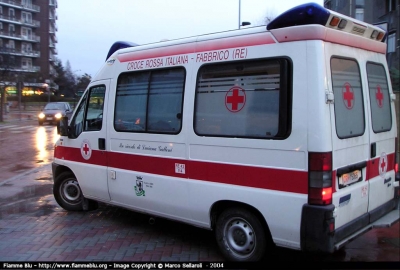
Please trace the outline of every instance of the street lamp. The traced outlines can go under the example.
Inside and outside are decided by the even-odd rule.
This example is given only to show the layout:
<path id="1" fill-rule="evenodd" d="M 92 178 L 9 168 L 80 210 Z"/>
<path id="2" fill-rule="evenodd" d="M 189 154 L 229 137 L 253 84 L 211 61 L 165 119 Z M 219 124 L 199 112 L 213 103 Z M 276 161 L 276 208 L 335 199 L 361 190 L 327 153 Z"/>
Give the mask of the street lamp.
<path id="1" fill-rule="evenodd" d="M 239 30 L 241 26 L 245 26 L 250 25 L 252 24 L 249 22 L 241 22 L 241 0 L 239 0 L 239 28 L 238 28 Z"/>
<path id="2" fill-rule="evenodd" d="M 44 87 L 48 94 L 48 102 L 50 102 L 50 92 L 49 85 L 46 83 L 45 82 L 42 86 Z"/>

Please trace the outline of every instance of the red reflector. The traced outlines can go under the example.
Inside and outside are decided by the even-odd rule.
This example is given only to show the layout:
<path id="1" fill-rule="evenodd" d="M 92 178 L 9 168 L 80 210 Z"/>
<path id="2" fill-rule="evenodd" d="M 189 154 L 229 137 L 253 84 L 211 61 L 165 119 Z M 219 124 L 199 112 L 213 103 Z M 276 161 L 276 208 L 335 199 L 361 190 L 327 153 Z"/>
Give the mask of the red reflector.
<path id="1" fill-rule="evenodd" d="M 395 173 L 399 172 L 398 171 L 398 164 L 395 164 Z"/>
<path id="2" fill-rule="evenodd" d="M 329 224 L 329 231 L 332 232 L 334 231 L 335 227 L 335 226 L 334 222 L 333 222 Z"/>

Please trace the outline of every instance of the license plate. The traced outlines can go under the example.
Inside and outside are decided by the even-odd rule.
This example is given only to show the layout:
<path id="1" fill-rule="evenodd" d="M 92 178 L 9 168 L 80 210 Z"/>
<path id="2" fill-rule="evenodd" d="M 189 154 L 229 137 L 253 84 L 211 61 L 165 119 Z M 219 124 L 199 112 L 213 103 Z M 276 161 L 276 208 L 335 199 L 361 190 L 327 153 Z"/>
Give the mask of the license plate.
<path id="1" fill-rule="evenodd" d="M 52 118 L 51 117 L 47 117 L 46 120 L 52 120 Z"/>
<path id="2" fill-rule="evenodd" d="M 362 175 L 362 174 L 361 170 L 355 170 L 355 171 L 348 173 L 342 175 L 339 179 L 339 186 L 343 187 L 354 183 L 359 181 L 361 179 Z"/>

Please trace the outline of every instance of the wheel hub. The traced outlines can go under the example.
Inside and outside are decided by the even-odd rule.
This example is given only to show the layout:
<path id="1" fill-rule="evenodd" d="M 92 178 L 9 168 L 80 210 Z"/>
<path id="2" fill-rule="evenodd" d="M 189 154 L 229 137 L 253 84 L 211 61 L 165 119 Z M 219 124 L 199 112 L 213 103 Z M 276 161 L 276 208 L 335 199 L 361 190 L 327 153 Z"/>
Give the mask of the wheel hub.
<path id="1" fill-rule="evenodd" d="M 246 221 L 239 219 L 235 219 L 228 223 L 229 224 L 226 229 L 226 237 L 227 243 L 230 249 L 236 253 L 243 255 L 247 255 L 251 254 L 254 250 L 255 246 L 255 236 L 254 231 L 250 225 Z"/>
<path id="2" fill-rule="evenodd" d="M 72 202 L 77 201 L 80 199 L 81 193 L 78 182 L 75 180 L 69 180 L 64 183 L 61 188 L 62 188 L 62 193 L 65 199 Z"/>

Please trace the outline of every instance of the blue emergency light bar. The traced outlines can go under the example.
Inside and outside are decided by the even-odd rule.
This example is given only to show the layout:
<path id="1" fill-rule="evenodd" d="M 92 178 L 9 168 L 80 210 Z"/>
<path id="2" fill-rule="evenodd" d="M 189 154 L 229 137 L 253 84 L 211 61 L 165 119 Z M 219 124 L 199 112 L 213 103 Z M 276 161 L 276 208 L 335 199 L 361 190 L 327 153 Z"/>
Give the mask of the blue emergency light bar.
<path id="1" fill-rule="evenodd" d="M 330 16 L 330 11 L 315 3 L 307 3 L 295 7 L 283 13 L 270 22 L 267 26 L 267 30 L 269 30 L 287 27 L 299 25 L 319 24 L 325 26 Z"/>
<path id="2" fill-rule="evenodd" d="M 343 31 L 349 33 L 355 34 L 374 40 L 384 42 L 385 40 L 386 33 L 383 29 L 369 25 L 355 19 L 327 9 L 316 3 L 307 3 L 295 7 L 283 13 L 270 22 L 267 26 L 267 30 L 271 30 L 288 27 L 295 26 L 317 24 L 330 28 Z"/>
<path id="3" fill-rule="evenodd" d="M 131 42 L 123 41 L 117 41 L 111 46 L 107 55 L 106 60 L 116 51 L 120 49 L 131 47 L 137 46 L 139 45 Z"/>

